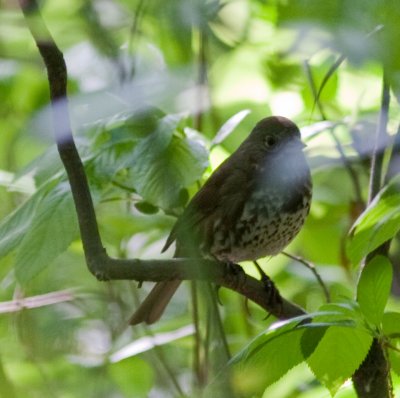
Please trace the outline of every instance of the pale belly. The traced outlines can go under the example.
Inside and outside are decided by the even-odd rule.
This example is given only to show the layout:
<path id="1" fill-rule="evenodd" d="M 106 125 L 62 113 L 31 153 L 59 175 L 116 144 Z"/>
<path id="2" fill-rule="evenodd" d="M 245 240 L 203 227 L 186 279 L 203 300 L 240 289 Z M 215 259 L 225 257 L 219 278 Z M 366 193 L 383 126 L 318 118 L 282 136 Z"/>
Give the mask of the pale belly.
<path id="1" fill-rule="evenodd" d="M 282 212 L 281 209 L 269 206 L 262 216 L 255 217 L 255 208 L 245 208 L 241 217 L 235 229 L 229 230 L 222 225 L 215 225 L 214 234 L 214 241 L 210 251 L 212 255 L 220 261 L 235 263 L 248 260 L 256 260 L 268 256 L 275 255 L 282 251 L 294 238 L 298 233 L 302 227 L 309 211 L 310 201 L 310 197 L 306 196 L 296 210 L 292 212 Z"/>

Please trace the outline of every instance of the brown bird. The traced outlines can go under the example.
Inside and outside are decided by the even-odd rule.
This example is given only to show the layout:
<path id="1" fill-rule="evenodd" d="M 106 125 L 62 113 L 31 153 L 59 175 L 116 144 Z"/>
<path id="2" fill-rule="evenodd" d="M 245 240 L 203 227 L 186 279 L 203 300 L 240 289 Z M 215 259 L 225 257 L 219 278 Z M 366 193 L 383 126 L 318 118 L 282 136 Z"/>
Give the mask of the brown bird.
<path id="1" fill-rule="evenodd" d="M 258 122 L 247 138 L 232 155 L 219 166 L 191 200 L 173 228 L 162 251 L 164 251 L 176 240 L 175 257 L 198 257 L 209 258 L 228 263 L 235 263 L 247 260 L 254 261 L 263 257 L 278 254 L 292 241 L 303 225 L 310 208 L 312 189 L 310 171 L 303 152 L 305 145 L 301 142 L 299 128 L 293 122 L 283 117 L 276 116 L 265 118 Z M 129 321 L 133 325 L 142 322 L 150 324 L 158 320 L 181 282 L 179 279 L 171 281 L 158 282 Z"/>

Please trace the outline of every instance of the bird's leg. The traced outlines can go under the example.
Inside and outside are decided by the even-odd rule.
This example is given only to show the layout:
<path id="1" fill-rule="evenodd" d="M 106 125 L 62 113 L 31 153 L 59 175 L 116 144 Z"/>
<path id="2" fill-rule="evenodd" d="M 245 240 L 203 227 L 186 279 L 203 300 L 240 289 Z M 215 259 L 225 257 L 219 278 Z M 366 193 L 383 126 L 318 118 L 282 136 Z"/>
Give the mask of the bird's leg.
<path id="1" fill-rule="evenodd" d="M 244 272 L 243 268 L 239 265 L 235 263 L 231 262 L 227 262 L 226 265 L 227 273 L 233 274 L 234 275 L 238 275 L 244 273 Z"/>
<path id="2" fill-rule="evenodd" d="M 241 274 L 245 274 L 245 273 L 242 267 L 239 265 L 235 263 L 231 262 L 226 262 L 225 264 L 226 270 L 226 274 L 227 274 L 233 275 L 236 279 L 237 277 L 237 276 Z M 220 285 L 216 285 L 216 294 L 218 302 L 218 303 L 222 305 L 222 303 L 219 296 L 219 290 L 221 286 Z"/>
<path id="3" fill-rule="evenodd" d="M 268 294 L 268 304 L 272 306 L 276 306 L 277 305 L 282 306 L 282 298 L 279 292 L 274 283 L 264 271 L 258 263 L 257 261 L 253 261 L 253 262 L 257 269 L 260 274 L 261 280 L 263 283 Z"/>

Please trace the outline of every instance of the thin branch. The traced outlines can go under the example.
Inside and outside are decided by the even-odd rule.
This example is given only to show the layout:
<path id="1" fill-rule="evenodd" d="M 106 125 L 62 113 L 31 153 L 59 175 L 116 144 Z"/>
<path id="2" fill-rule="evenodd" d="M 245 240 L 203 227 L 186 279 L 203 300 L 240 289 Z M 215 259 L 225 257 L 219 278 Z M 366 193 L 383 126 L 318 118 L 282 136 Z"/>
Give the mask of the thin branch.
<path id="1" fill-rule="evenodd" d="M 93 203 L 88 184 L 86 174 L 72 135 L 67 97 L 67 71 L 65 61 L 62 53 L 55 43 L 40 14 L 36 0 L 19 0 L 20 6 L 26 19 L 28 26 L 46 66 L 48 77 L 52 110 L 54 134 L 59 154 L 66 170 L 70 184 L 76 209 L 83 246 L 89 268 L 96 268 L 97 264 L 92 264 L 92 260 L 100 255 L 106 256 L 101 240 L 96 219 Z"/>
<path id="2" fill-rule="evenodd" d="M 317 90 L 316 86 L 309 63 L 305 60 L 304 65 L 307 79 L 308 79 L 312 93 L 314 97 L 314 106 L 317 105 L 320 114 L 323 121 L 328 121 L 320 99 L 322 91 L 329 79 L 345 59 L 345 56 L 340 56 L 332 65 L 325 76 L 318 90 Z M 334 130 L 336 125 L 328 129 L 335 143 L 336 148 L 345 167 L 353 184 L 357 203 L 365 204 L 362 197 L 361 185 L 357 174 L 347 156 L 346 156 L 340 141 L 337 137 Z"/>
<path id="3" fill-rule="evenodd" d="M 97 274 L 97 277 L 106 280 L 133 280 L 141 282 L 146 281 L 154 281 L 154 282 L 177 279 L 182 280 L 199 280 L 208 281 L 237 292 L 251 300 L 279 319 L 287 319 L 294 316 L 305 314 L 305 311 L 293 303 L 283 299 L 282 304 L 278 303 L 271 303 L 270 294 L 265 288 L 264 283 L 244 273 L 239 266 L 233 268 L 231 264 L 226 264 L 209 260 L 190 258 L 158 259 L 152 260 L 128 259 L 113 259 L 108 257 L 102 260 L 101 267 L 102 272 Z"/>
<path id="4" fill-rule="evenodd" d="M 286 252 L 282 252 L 283 255 L 287 256 L 287 257 L 299 262 L 307 267 L 314 275 L 321 287 L 324 293 L 327 302 L 329 303 L 331 300 L 330 293 L 322 278 L 318 272 L 314 264 L 298 256 L 293 255 Z"/>
<path id="5" fill-rule="evenodd" d="M 314 98 L 314 102 L 312 111 L 311 112 L 311 116 L 313 112 L 315 105 L 317 106 L 323 120 L 327 120 L 322 104 L 320 100 L 321 88 L 317 91 L 316 85 L 315 82 L 309 62 L 306 59 L 303 63 L 305 71 L 306 76 L 312 93 Z"/>
<path id="6" fill-rule="evenodd" d="M 383 161 L 385 149 L 383 143 L 387 142 L 387 128 L 390 99 L 390 87 L 385 73 L 384 72 L 382 88 L 381 105 L 378 124 L 376 131 L 374 147 L 371 162 L 371 171 L 368 204 L 372 201 L 381 188 L 383 169 Z"/>
<path id="7" fill-rule="evenodd" d="M 45 294 L 28 297 L 19 298 L 10 301 L 6 301 L 0 302 L 0 313 L 4 313 L 17 312 L 26 309 L 37 308 L 56 304 L 71 301 L 75 299 L 76 297 L 71 290 L 62 290 Z"/>

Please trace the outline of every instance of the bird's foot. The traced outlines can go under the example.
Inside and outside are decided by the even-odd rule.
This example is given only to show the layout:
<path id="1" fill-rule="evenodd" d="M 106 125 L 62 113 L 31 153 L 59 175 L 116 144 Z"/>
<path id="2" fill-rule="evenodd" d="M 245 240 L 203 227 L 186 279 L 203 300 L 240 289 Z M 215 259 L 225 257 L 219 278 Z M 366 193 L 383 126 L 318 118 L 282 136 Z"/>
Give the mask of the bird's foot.
<path id="1" fill-rule="evenodd" d="M 267 298 L 268 306 L 272 308 L 273 308 L 279 307 L 281 312 L 283 303 L 282 298 L 279 292 L 274 283 L 270 278 L 263 270 L 260 266 L 256 261 L 253 261 L 260 274 L 261 280 L 267 293 Z M 269 313 L 265 319 L 267 319 L 270 315 Z"/>
<path id="2" fill-rule="evenodd" d="M 244 272 L 243 268 L 239 265 L 235 263 L 231 262 L 226 262 L 227 272 L 232 274 L 234 275 L 238 275 L 244 273 Z"/>
<path id="3" fill-rule="evenodd" d="M 226 262 L 225 265 L 225 275 L 227 279 L 231 280 L 233 286 L 237 286 L 235 287 L 238 288 L 243 284 L 245 283 L 246 278 L 246 274 L 241 266 L 235 263 L 231 262 Z"/>

